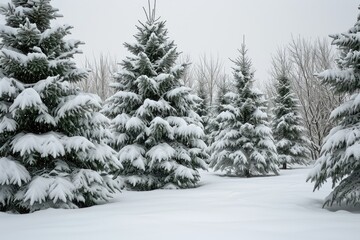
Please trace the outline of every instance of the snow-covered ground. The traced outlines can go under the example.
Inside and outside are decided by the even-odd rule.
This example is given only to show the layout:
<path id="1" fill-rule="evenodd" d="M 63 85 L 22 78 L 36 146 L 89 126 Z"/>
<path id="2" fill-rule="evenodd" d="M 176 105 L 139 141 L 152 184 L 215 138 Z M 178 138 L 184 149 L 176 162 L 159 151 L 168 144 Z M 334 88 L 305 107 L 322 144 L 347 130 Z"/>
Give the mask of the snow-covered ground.
<path id="1" fill-rule="evenodd" d="M 281 171 L 281 176 L 273 177 L 261 177 L 247 179 L 221 176 L 211 172 L 203 172 L 200 188 L 185 190 L 159 190 L 147 192 L 123 192 L 112 203 L 85 209 L 73 210 L 59 210 L 51 209 L 24 215 L 15 215 L 0 213 L 0 240 L 41 240 L 67 240 L 71 239 L 82 240 L 102 239 L 109 240 L 114 239 L 121 240 L 142 239 L 146 240 L 177 239 L 217 239 L 240 239 L 312 240 L 328 240 L 359 239 L 360 233 L 360 209 L 328 210 L 321 208 L 324 197 L 330 192 L 330 184 L 326 185 L 321 191 L 312 192 L 313 185 L 305 182 L 309 169 L 297 169 Z"/>

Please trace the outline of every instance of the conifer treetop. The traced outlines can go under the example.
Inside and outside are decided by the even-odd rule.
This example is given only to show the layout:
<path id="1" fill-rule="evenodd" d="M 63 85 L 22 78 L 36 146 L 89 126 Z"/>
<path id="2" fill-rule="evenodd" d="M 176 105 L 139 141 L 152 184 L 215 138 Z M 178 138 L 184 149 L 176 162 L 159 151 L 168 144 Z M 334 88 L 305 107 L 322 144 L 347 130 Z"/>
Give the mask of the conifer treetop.
<path id="1" fill-rule="evenodd" d="M 235 67 L 233 67 L 233 75 L 235 79 L 235 83 L 237 88 L 240 93 L 244 87 L 249 84 L 251 85 L 253 80 L 254 73 L 255 72 L 251 70 L 252 66 L 252 62 L 250 58 L 248 56 L 248 50 L 246 47 L 245 41 L 245 37 L 244 35 L 243 42 L 240 49 L 238 49 L 239 55 L 238 57 L 233 60 L 231 58 L 231 60 L 235 65 Z"/>

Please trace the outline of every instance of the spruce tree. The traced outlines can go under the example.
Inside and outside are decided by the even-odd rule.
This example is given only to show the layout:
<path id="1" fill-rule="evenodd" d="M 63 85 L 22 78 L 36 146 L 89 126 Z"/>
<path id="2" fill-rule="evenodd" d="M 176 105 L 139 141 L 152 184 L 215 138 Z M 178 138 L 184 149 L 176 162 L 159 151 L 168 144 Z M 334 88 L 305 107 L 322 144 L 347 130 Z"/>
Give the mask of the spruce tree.
<path id="1" fill-rule="evenodd" d="M 247 55 L 247 50 L 244 42 L 239 51 L 240 55 L 234 62 L 235 65 L 233 74 L 236 85 L 236 91 L 227 93 L 225 97 L 228 99 L 229 104 L 223 106 L 224 110 L 217 116 L 217 122 L 220 122 L 220 129 L 219 133 L 211 147 L 211 162 L 210 166 L 217 170 L 221 170 L 233 175 L 249 177 L 255 175 L 262 175 L 270 173 L 278 174 L 277 157 L 276 149 L 273 139 L 271 130 L 268 125 L 266 110 L 266 102 L 261 92 L 252 87 L 254 74 L 251 68 L 251 62 Z"/>
<path id="2" fill-rule="evenodd" d="M 214 141 L 215 141 L 215 137 L 218 136 L 220 130 L 221 118 L 217 119 L 217 116 L 223 111 L 225 106 L 229 104 L 228 103 L 227 100 L 225 96 L 230 90 L 229 91 L 230 88 L 228 82 L 222 82 L 219 86 L 216 96 L 215 105 L 210 107 L 208 123 L 206 127 L 205 132 L 209 134 L 208 141 L 209 148 L 211 151 L 211 146 Z"/>
<path id="3" fill-rule="evenodd" d="M 298 109 L 298 101 L 295 95 L 291 90 L 290 81 L 286 74 L 284 73 L 278 76 L 276 85 L 277 95 L 274 102 L 275 105 L 273 109 L 274 114 L 272 123 L 273 133 L 275 140 L 279 160 L 279 164 L 281 164 L 283 169 L 286 169 L 290 165 L 296 164 L 307 165 L 310 157 L 309 141 L 305 134 L 305 128 L 301 125 L 303 121 Z"/>
<path id="4" fill-rule="evenodd" d="M 331 114 L 330 119 L 335 125 L 323 142 L 321 154 L 308 178 L 315 183 L 314 190 L 318 189 L 330 178 L 332 182 L 333 191 L 325 200 L 324 206 L 330 206 L 334 204 L 341 205 L 360 205 L 360 92 L 360 64 L 360 14 L 356 23 L 351 29 L 344 33 L 340 34 L 331 35 L 333 45 L 337 46 L 340 54 L 336 61 L 338 68 L 334 69 L 330 69 L 318 74 L 318 78 L 325 84 L 331 86 L 335 94 L 344 94 L 348 95 L 343 104 L 333 110 Z"/>
<path id="5" fill-rule="evenodd" d="M 208 122 L 209 114 L 209 108 L 208 95 L 204 85 L 203 84 L 199 84 L 199 85 L 197 88 L 197 95 L 199 98 L 198 104 L 196 108 L 196 110 L 197 114 L 201 117 L 203 126 L 206 131 Z"/>
<path id="6" fill-rule="evenodd" d="M 112 85 L 115 89 L 116 93 L 108 99 L 104 111 L 112 120 L 111 129 L 114 135 L 113 147 L 118 151 L 118 156 L 124 168 L 116 173 L 124 177 L 127 188 L 137 190 L 149 190 L 159 188 L 182 188 L 195 187 L 200 178 L 198 169 L 206 169 L 204 149 L 207 147 L 203 140 L 204 134 L 201 124 L 201 118 L 194 111 L 198 97 L 192 94 L 190 89 L 181 85 L 180 80 L 184 72 L 186 65 L 176 65 L 176 61 L 179 55 L 174 41 L 169 40 L 165 22 L 155 17 L 155 8 L 149 9 L 146 13 L 147 19 L 145 23 L 141 22 L 137 28 L 139 32 L 135 35 L 136 43 L 132 44 L 124 43 L 131 55 L 121 62 L 122 69 L 117 75 Z"/>
<path id="7" fill-rule="evenodd" d="M 208 146 L 209 142 L 209 136 L 210 134 L 208 124 L 209 126 L 209 108 L 208 95 L 204 85 L 199 83 L 198 87 L 197 88 L 197 95 L 199 98 L 196 108 L 196 113 L 200 116 L 202 125 L 205 133 L 204 140 L 207 144 Z M 205 160 L 207 161 L 210 159 L 208 158 Z"/>
<path id="8" fill-rule="evenodd" d="M 0 115 L 0 210 L 24 213 L 47 208 L 75 208 L 89 206 L 108 200 L 119 187 L 119 180 L 114 180 L 106 172 L 117 169 L 121 166 L 112 149 L 103 142 L 112 136 L 106 128 L 109 122 L 105 116 L 99 113 L 101 106 L 99 96 L 83 93 L 74 88 L 72 84 L 82 80 L 87 76 L 87 72 L 77 68 L 72 58 L 74 54 L 79 53 L 78 47 L 81 41 L 64 39 L 70 32 L 71 27 L 67 25 L 51 27 L 50 22 L 60 16 L 57 9 L 52 8 L 49 0 L 12 0 L 9 4 L 1 8 L 1 13 L 5 15 L 6 23 L 0 27 L 1 48 L 0 59 Z"/>

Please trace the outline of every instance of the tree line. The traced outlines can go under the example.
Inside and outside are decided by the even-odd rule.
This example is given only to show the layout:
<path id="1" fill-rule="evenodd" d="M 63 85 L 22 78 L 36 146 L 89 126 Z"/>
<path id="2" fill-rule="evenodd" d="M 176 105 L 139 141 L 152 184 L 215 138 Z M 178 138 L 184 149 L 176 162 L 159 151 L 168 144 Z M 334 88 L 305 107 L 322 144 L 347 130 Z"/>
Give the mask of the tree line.
<path id="1" fill-rule="evenodd" d="M 315 74 L 336 66 L 334 61 L 336 53 L 329 43 L 326 39 L 319 39 L 311 40 L 300 37 L 292 37 L 291 41 L 286 45 L 278 48 L 272 57 L 271 68 L 269 71 L 270 75 L 269 79 L 263 79 L 265 88 L 263 90 L 269 100 L 269 107 L 274 106 L 274 99 L 276 95 L 276 80 L 282 72 L 286 72 L 289 78 L 291 87 L 299 101 L 300 105 L 300 112 L 305 125 L 307 135 L 310 140 L 311 159 L 317 159 L 320 153 L 323 138 L 327 135 L 332 127 L 332 123 L 328 119 L 332 110 L 343 100 L 345 94 L 338 94 L 334 95 L 329 86 L 322 84 Z M 227 72 L 224 62 L 217 56 L 207 54 L 203 54 L 195 61 L 191 59 L 190 55 L 180 55 L 177 63 L 184 63 L 188 64 L 181 81 L 186 86 L 195 90 L 197 95 L 201 97 L 205 102 L 204 103 L 208 110 L 206 114 L 209 114 L 212 109 L 216 108 L 217 100 L 221 98 L 231 86 L 231 75 Z M 111 95 L 111 87 L 109 85 L 113 78 L 112 74 L 117 67 L 117 60 L 109 55 L 101 54 L 98 58 L 94 56 L 92 60 L 86 59 L 84 67 L 89 69 L 90 75 L 84 82 L 79 84 L 84 90 L 98 94 L 104 100 Z"/>

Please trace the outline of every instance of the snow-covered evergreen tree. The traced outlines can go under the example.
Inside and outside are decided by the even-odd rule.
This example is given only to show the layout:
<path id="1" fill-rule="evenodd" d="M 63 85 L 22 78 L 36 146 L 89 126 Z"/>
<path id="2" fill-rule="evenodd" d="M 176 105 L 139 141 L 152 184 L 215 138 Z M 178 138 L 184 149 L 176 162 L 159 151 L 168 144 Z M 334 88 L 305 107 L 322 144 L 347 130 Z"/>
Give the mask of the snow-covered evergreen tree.
<path id="1" fill-rule="evenodd" d="M 253 87 L 253 73 L 251 69 L 251 62 L 247 55 L 247 49 L 243 42 L 240 52 L 240 56 L 234 61 L 235 65 L 234 70 L 234 76 L 236 87 L 236 91 L 227 93 L 225 97 L 228 99 L 229 104 L 223 106 L 223 111 L 217 116 L 217 120 L 220 124 L 220 131 L 211 147 L 211 162 L 210 166 L 217 170 L 225 171 L 230 174 L 249 177 L 253 175 L 261 175 L 269 173 L 273 173 L 278 174 L 277 157 L 276 149 L 269 124 L 267 120 L 266 107 L 266 102 L 261 92 Z"/>
<path id="2" fill-rule="evenodd" d="M 348 98 L 344 103 L 332 111 L 330 118 L 336 125 L 324 140 L 320 156 L 317 160 L 314 168 L 310 174 L 308 180 L 315 182 L 314 190 L 319 189 L 330 177 L 333 184 L 333 191 L 326 199 L 324 206 L 330 206 L 334 204 L 356 205 L 360 205 L 360 92 L 360 14 L 356 23 L 347 33 L 331 35 L 333 39 L 332 44 L 337 46 L 340 52 L 339 58 L 336 61 L 338 69 L 330 69 L 318 74 L 319 79 L 325 84 L 330 85 L 334 91 L 334 93 L 347 94 Z"/>
<path id="3" fill-rule="evenodd" d="M 201 124 L 201 119 L 195 112 L 196 102 L 200 99 L 191 93 L 192 89 L 180 85 L 180 79 L 184 73 L 185 65 L 175 65 L 179 54 L 173 41 L 168 39 L 165 21 L 161 21 L 155 17 L 155 7 L 151 11 L 150 6 L 147 15 L 147 21 L 137 26 L 138 32 L 135 36 L 136 43 L 132 44 L 125 43 L 125 46 L 132 55 L 121 62 L 122 70 L 118 73 L 113 86 L 117 92 L 108 99 L 103 112 L 112 119 L 111 128 L 114 134 L 113 147 L 119 151 L 119 158 L 125 168 L 117 173 L 124 177 L 128 188 L 136 190 L 148 190 L 158 188 L 180 188 L 195 187 L 200 178 L 197 168 L 207 169 L 204 160 L 207 156 L 204 151 L 206 145 L 203 140 L 204 134 Z"/>
<path id="4" fill-rule="evenodd" d="M 217 117 L 224 109 L 224 105 L 225 107 L 228 103 L 226 97 L 225 99 L 226 94 L 230 91 L 228 85 L 225 81 L 224 83 L 220 84 L 218 89 L 214 106 L 210 106 L 209 116 L 208 123 L 206 127 L 205 132 L 209 134 L 208 141 L 208 149 L 211 149 L 211 144 L 215 141 L 215 137 L 218 136 L 220 129 L 221 119 L 217 119 Z"/>
<path id="5" fill-rule="evenodd" d="M 208 146 L 210 137 L 209 136 L 210 134 L 208 124 L 209 126 L 209 119 L 210 111 L 209 113 L 210 108 L 208 100 L 208 95 L 204 85 L 203 84 L 199 84 L 199 86 L 197 88 L 197 96 L 199 97 L 199 101 L 198 102 L 195 110 L 198 115 L 200 116 L 202 125 L 205 133 L 204 140 L 207 144 Z M 210 159 L 208 158 L 205 160 L 207 161 Z"/>
<path id="6" fill-rule="evenodd" d="M 0 35 L 2 43 L 0 53 L 0 108 L 0 211 L 30 212 L 51 207 L 56 208 L 75 208 L 89 206 L 108 200 L 119 187 L 119 180 L 113 180 L 106 172 L 117 169 L 121 166 L 115 155 L 115 151 L 103 142 L 112 136 L 106 128 L 110 121 L 100 113 L 101 103 L 98 96 L 79 92 L 71 84 L 87 77 L 86 71 L 77 68 L 72 59 L 74 54 L 79 52 L 78 47 L 81 42 L 76 40 L 65 40 L 64 37 L 69 34 L 71 27 L 67 25 L 61 25 L 51 28 L 50 21 L 59 17 L 58 10 L 52 7 L 49 0 L 12 0 L 9 4 L 1 7 L 1 14 L 5 15 L 6 24 L 0 26 Z"/>
<path id="7" fill-rule="evenodd" d="M 207 127 L 209 115 L 209 108 L 208 95 L 205 88 L 206 87 L 202 84 L 198 84 L 200 85 L 197 88 L 197 95 L 200 99 L 196 108 L 196 110 L 197 114 L 201 117 L 203 126 L 206 131 L 207 128 L 205 127 Z"/>
<path id="8" fill-rule="evenodd" d="M 305 133 L 305 128 L 301 125 L 303 121 L 298 109 L 298 101 L 294 93 L 292 92 L 289 79 L 284 72 L 282 75 L 278 76 L 276 86 L 277 94 L 275 98 L 273 112 L 274 114 L 272 123 L 273 133 L 278 154 L 279 162 L 285 170 L 290 165 L 296 164 L 307 165 L 310 159 L 310 151 L 308 147 L 310 142 Z"/>

